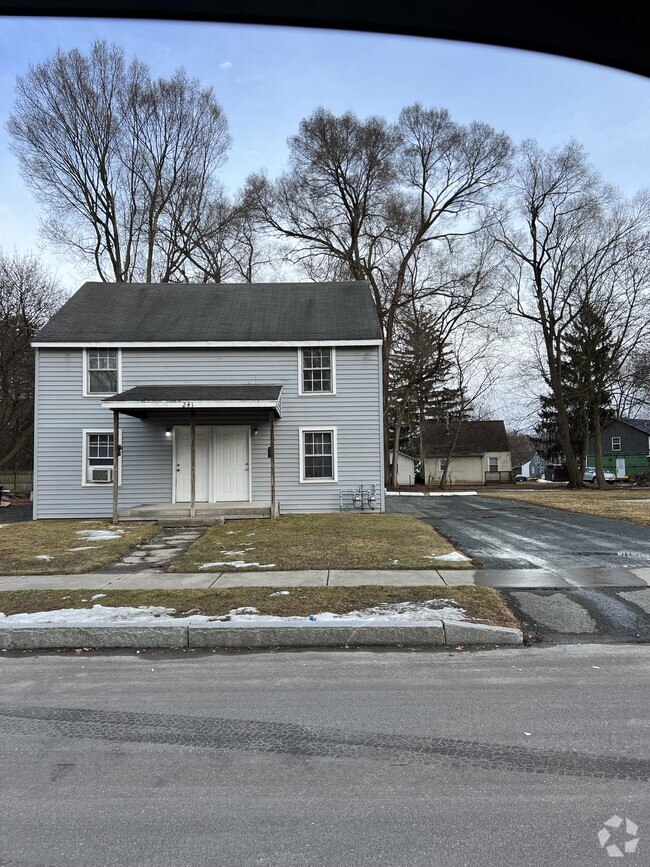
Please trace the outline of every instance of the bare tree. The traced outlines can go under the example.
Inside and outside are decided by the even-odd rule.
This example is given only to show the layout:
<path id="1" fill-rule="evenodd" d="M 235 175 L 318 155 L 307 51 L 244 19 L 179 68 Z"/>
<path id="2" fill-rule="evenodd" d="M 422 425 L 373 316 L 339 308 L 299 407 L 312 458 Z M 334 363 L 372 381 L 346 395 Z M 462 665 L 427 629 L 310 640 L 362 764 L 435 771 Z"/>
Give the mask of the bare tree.
<path id="1" fill-rule="evenodd" d="M 453 121 L 446 110 L 426 109 L 418 104 L 403 109 L 396 125 L 376 116 L 361 120 L 350 112 L 338 117 L 321 107 L 301 122 L 298 133 L 290 139 L 289 170 L 273 184 L 261 175 L 249 179 L 249 192 L 263 223 L 273 232 L 294 242 L 291 258 L 318 279 L 356 279 L 369 281 L 384 334 L 383 369 L 386 410 L 390 399 L 390 361 L 400 308 L 414 300 L 421 301 L 438 293 L 438 286 L 427 281 L 424 260 L 434 256 L 434 249 L 455 256 L 464 239 L 476 232 L 484 221 L 491 191 L 504 179 L 512 149 L 508 137 L 479 122 L 463 126 Z M 385 415 L 385 460 L 388 471 L 388 411 Z"/>
<path id="2" fill-rule="evenodd" d="M 25 180 L 45 209 L 44 234 L 52 242 L 93 263 L 102 281 L 170 281 L 183 257 L 175 243 L 214 196 L 214 175 L 225 159 L 230 141 L 225 117 L 210 88 L 204 88 L 180 69 L 169 79 L 152 79 L 148 67 L 136 60 L 127 66 L 123 49 L 96 41 L 86 56 L 76 50 L 61 52 L 37 65 L 16 81 L 16 105 L 6 125 Z"/>
<path id="3" fill-rule="evenodd" d="M 450 357 L 452 361 L 449 384 L 455 396 L 454 405 L 446 412 L 441 420 L 444 422 L 447 448 L 443 472 L 438 486 L 442 489 L 451 484 L 453 460 L 456 455 L 461 429 L 464 422 L 470 419 L 480 420 L 488 418 L 490 413 L 490 400 L 495 385 L 505 370 L 506 363 L 503 359 L 499 359 L 493 338 L 483 329 L 465 326 L 454 335 Z"/>
<path id="4" fill-rule="evenodd" d="M 582 342 L 582 362 L 587 374 L 585 378 L 591 415 L 591 432 L 594 438 L 595 462 L 598 486 L 605 489 L 601 433 L 601 407 L 610 396 L 610 390 L 628 361 L 647 337 L 650 306 L 650 212 L 646 195 L 640 195 L 630 204 L 613 195 L 611 212 L 601 224 L 595 226 L 595 231 L 582 250 L 586 254 L 582 274 L 583 287 L 581 320 L 594 323 L 594 333 L 586 333 Z M 591 253 L 596 247 L 599 255 Z"/>
<path id="5" fill-rule="evenodd" d="M 34 356 L 30 341 L 36 331 L 43 326 L 64 300 L 56 280 L 45 270 L 35 255 L 3 254 L 0 250 L 0 467 L 21 463 L 26 466 L 31 460 L 33 428 L 34 382 Z"/>
<path id="6" fill-rule="evenodd" d="M 573 141 L 561 149 L 545 152 L 533 141 L 526 141 L 520 147 L 507 210 L 496 225 L 494 236 L 503 246 L 507 254 L 504 266 L 510 303 L 509 312 L 536 325 L 541 332 L 548 379 L 557 407 L 559 436 L 565 456 L 571 487 L 581 486 L 577 463 L 571 442 L 566 401 L 563 389 L 563 335 L 580 311 L 583 269 L 587 260 L 581 254 L 583 238 L 599 215 L 599 183 L 580 146 Z M 597 248 L 591 254 L 598 256 Z"/>

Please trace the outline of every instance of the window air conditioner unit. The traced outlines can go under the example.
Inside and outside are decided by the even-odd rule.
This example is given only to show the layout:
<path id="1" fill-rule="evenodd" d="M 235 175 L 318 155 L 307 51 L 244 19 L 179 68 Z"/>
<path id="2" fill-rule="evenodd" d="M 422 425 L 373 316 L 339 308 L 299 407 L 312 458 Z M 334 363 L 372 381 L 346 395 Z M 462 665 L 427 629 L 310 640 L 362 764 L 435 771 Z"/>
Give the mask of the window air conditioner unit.
<path id="1" fill-rule="evenodd" d="M 91 478 L 92 482 L 101 483 L 112 483 L 113 479 L 113 467 L 91 467 Z"/>

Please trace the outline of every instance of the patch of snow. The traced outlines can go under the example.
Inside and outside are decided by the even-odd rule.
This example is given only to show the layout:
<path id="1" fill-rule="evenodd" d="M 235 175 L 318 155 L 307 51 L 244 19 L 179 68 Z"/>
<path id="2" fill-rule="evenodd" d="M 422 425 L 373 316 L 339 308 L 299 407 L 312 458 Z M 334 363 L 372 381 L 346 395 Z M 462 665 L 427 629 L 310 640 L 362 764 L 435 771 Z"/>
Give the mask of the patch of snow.
<path id="1" fill-rule="evenodd" d="M 425 555 L 425 559 L 429 559 L 439 561 L 455 562 L 459 562 L 470 561 L 470 558 L 459 552 L 455 551 L 447 554 L 441 555 Z"/>
<path id="2" fill-rule="evenodd" d="M 557 482 L 553 482 L 545 479 L 544 478 L 540 478 L 536 480 L 538 484 L 558 484 Z"/>
<path id="3" fill-rule="evenodd" d="M 40 624 L 51 623 L 64 625 L 82 622 L 87 623 L 124 622 L 159 619 L 170 619 L 175 609 L 153 606 L 144 606 L 140 608 L 128 607 L 109 607 L 96 604 L 89 609 L 83 609 L 73 608 L 44 612 L 14 614 L 7 616 L 0 612 L 0 623 L 31 624 Z"/>
<path id="4" fill-rule="evenodd" d="M 89 541 L 101 541 L 115 539 L 119 538 L 124 532 L 124 530 L 117 528 L 119 529 L 111 529 L 105 530 L 101 529 L 93 530 L 86 530 L 76 531 L 76 535 L 78 535 Z"/>
<path id="5" fill-rule="evenodd" d="M 393 565 L 397 565 L 399 562 L 399 560 L 395 559 L 396 560 L 392 560 L 391 562 Z"/>
<path id="6" fill-rule="evenodd" d="M 226 534 L 230 535 L 233 534 L 237 534 L 241 533 L 241 531 L 237 531 L 229 530 L 231 531 L 226 531 Z"/>
<path id="7" fill-rule="evenodd" d="M 253 536 L 257 533 L 254 532 L 251 532 L 246 534 L 248 536 Z"/>
<path id="8" fill-rule="evenodd" d="M 35 555 L 35 559 L 43 560 L 46 561 L 50 561 L 54 559 L 55 558 L 51 555 L 44 554 L 42 555 Z"/>
<path id="9" fill-rule="evenodd" d="M 269 595 L 271 596 L 277 596 L 290 595 L 290 591 L 286 590 L 282 590 L 280 591 L 274 592 Z"/>
<path id="10" fill-rule="evenodd" d="M 80 546 L 82 547 L 77 547 L 69 549 L 67 549 L 69 553 L 70 552 L 76 552 L 88 550 L 93 550 L 98 549 L 102 546 Z"/>
<path id="11" fill-rule="evenodd" d="M 89 609 L 70 608 L 44 612 L 14 614 L 7 616 L 0 612 L 0 624 L 35 625 L 43 624 L 62 625 L 116 623 L 131 623 L 135 621 L 144 624 L 166 622 L 178 624 L 225 621 L 242 625 L 253 622 L 257 625 L 283 623 L 308 627 L 312 623 L 365 622 L 380 621 L 384 623 L 397 623 L 406 621 L 465 620 L 465 611 L 452 599 L 439 599 L 421 602 L 383 603 L 378 606 L 344 614 L 325 612 L 300 617 L 296 616 L 289 617 L 262 615 L 253 607 L 244 607 L 233 609 L 223 617 L 193 614 L 185 617 L 172 617 L 176 609 L 157 606 L 123 607 L 112 607 L 95 604 Z M 272 595 L 286 594 L 290 591 L 280 591 Z M 106 594 L 97 594 L 93 599 Z"/>
<path id="12" fill-rule="evenodd" d="M 107 595 L 103 593 L 99 593 L 92 596 L 91 595 L 91 600 L 94 600 L 105 597 Z"/>
<path id="13" fill-rule="evenodd" d="M 225 556 L 239 556 L 249 553 L 245 550 L 236 550 L 230 551 L 226 550 L 222 550 L 220 553 Z"/>
<path id="14" fill-rule="evenodd" d="M 200 565 L 199 569 L 206 569 L 221 566 L 232 566 L 236 568 L 242 568 L 250 566 L 260 568 L 274 568 L 276 564 L 261 564 L 258 562 L 234 561 L 216 561 L 214 562 L 204 563 Z"/>

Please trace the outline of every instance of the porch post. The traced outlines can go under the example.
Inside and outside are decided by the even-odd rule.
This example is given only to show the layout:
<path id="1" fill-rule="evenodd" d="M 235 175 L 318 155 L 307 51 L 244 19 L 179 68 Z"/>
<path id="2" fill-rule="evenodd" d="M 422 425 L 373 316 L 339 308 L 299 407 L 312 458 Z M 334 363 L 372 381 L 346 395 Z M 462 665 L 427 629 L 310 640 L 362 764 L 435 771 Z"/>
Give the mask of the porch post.
<path id="1" fill-rule="evenodd" d="M 271 473 L 271 518 L 276 518 L 276 490 L 275 467 L 275 456 L 274 421 L 274 411 L 272 408 L 269 412 L 270 436 L 270 448 L 269 448 L 271 464 L 270 463 Z"/>
<path id="2" fill-rule="evenodd" d="M 190 512 L 190 517 L 194 518 L 196 514 L 195 503 L 195 495 L 196 491 L 195 484 L 196 481 L 195 476 L 196 467 L 195 458 L 195 439 L 196 435 L 195 416 L 195 410 L 191 409 L 190 412 L 190 447 L 191 469 L 191 489 Z"/>
<path id="3" fill-rule="evenodd" d="M 119 462 L 119 410 L 115 409 L 113 412 L 113 484 L 112 488 L 113 498 L 113 514 L 112 518 L 113 524 L 118 524 L 118 502 Z"/>

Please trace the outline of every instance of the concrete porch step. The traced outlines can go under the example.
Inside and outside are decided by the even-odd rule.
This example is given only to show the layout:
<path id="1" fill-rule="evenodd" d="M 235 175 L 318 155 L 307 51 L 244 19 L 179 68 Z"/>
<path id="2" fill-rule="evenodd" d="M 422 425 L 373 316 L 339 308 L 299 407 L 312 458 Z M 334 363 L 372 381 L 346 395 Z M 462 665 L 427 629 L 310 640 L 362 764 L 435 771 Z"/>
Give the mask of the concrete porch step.
<path id="1" fill-rule="evenodd" d="M 258 518 L 271 518 L 271 504 L 262 502 L 254 503 L 234 503 L 203 504 L 197 505 L 194 516 L 190 518 L 190 508 L 185 504 L 147 504 L 118 510 L 118 520 L 126 522 L 146 521 L 165 526 L 206 526 L 221 523 L 225 520 L 238 520 Z"/>

